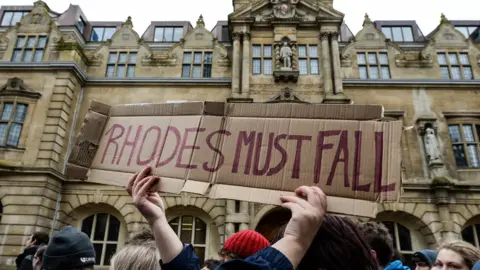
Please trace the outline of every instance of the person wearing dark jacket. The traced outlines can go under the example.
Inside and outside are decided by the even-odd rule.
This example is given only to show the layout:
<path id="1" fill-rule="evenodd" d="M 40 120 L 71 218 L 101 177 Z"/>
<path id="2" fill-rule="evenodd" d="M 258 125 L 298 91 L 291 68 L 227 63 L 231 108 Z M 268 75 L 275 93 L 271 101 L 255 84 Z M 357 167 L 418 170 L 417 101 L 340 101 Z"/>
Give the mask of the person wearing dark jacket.
<path id="1" fill-rule="evenodd" d="M 413 262 L 414 262 L 416 266 L 415 270 L 430 270 L 435 262 L 437 255 L 437 251 L 433 250 L 431 250 L 425 249 L 427 250 L 422 250 L 414 253 L 413 258 Z"/>
<path id="2" fill-rule="evenodd" d="M 33 266 L 32 265 L 34 256 L 37 251 L 38 247 L 42 245 L 47 245 L 49 241 L 49 237 L 47 233 L 41 232 L 36 232 L 29 237 L 26 243 L 23 253 L 17 256 L 16 261 L 17 270 L 32 270 Z"/>

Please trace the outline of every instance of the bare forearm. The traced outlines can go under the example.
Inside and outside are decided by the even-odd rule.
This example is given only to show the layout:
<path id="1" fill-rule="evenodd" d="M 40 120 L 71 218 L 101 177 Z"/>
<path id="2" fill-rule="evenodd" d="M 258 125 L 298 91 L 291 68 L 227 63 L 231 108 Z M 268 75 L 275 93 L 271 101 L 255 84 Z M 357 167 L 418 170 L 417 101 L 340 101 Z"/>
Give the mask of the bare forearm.
<path id="1" fill-rule="evenodd" d="M 170 226 L 165 218 L 160 218 L 150 224 L 153 233 L 155 238 L 156 244 L 161 256 L 163 263 L 169 263 L 182 252 L 183 248 L 183 244 Z"/>
<path id="2" fill-rule="evenodd" d="M 309 244 L 301 243 L 297 240 L 290 236 L 286 236 L 271 246 L 281 252 L 284 256 L 288 258 L 292 265 L 294 270 L 296 269 L 309 247 Z"/>

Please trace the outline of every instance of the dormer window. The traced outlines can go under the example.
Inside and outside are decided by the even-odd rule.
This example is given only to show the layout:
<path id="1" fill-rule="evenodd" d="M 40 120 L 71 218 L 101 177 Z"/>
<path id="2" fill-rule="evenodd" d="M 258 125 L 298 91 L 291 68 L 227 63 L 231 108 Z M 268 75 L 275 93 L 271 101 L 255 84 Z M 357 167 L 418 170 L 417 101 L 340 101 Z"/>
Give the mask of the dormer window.
<path id="1" fill-rule="evenodd" d="M 408 26 L 383 26 L 382 29 L 383 34 L 389 39 L 395 42 L 414 42 L 412 27 Z"/>
<path id="2" fill-rule="evenodd" d="M 84 30 L 86 25 L 84 21 L 80 16 L 76 26 L 79 31 L 79 32 L 83 34 Z"/>
<path id="3" fill-rule="evenodd" d="M 99 41 L 97 42 L 105 41 L 111 38 L 117 29 L 114 27 L 93 27 L 91 36 L 90 41 Z"/>
<path id="4" fill-rule="evenodd" d="M 15 25 L 20 22 L 23 17 L 29 13 L 29 11 L 5 11 L 2 18 L 1 25 L 2 26 L 11 26 Z"/>
<path id="5" fill-rule="evenodd" d="M 456 26 L 455 29 L 460 32 L 466 37 L 468 38 L 469 37 L 473 34 L 476 29 L 480 27 L 480 26 Z"/>
<path id="6" fill-rule="evenodd" d="M 156 27 L 155 30 L 154 41 L 157 42 L 179 42 L 183 36 L 183 27 Z"/>

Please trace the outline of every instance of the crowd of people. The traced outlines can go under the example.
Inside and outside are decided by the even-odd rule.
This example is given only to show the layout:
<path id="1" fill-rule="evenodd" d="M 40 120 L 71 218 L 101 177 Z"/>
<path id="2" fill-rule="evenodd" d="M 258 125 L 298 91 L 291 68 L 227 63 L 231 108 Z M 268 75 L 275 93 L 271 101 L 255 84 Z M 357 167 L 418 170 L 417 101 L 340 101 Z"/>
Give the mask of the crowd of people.
<path id="1" fill-rule="evenodd" d="M 201 266 L 192 245 L 182 243 L 168 223 L 163 202 L 156 190 L 161 178 L 150 175 L 152 169 L 149 166 L 129 179 L 127 190 L 137 208 L 149 223 L 150 227 L 139 232 L 129 239 L 122 248 L 110 259 L 110 270 L 136 269 L 141 270 L 199 270 L 256 269 L 343 270 L 410 270 L 395 255 L 393 240 L 387 228 L 380 222 L 357 223 L 346 217 L 326 215 L 327 197 L 319 187 L 302 186 L 297 189 L 294 196 L 282 196 L 282 207 L 290 210 L 292 215 L 288 223 L 280 228 L 271 242 L 254 230 L 241 231 L 229 237 L 225 242 L 217 260 L 207 260 Z M 45 233 L 37 232 L 28 239 L 25 251 L 16 259 L 17 269 L 52 270 L 89 270 L 94 269 L 96 258 L 94 246 L 87 235 L 73 227 L 66 226 L 51 239 Z M 444 243 L 436 250 L 422 250 L 413 254 L 414 270 L 445 270 L 449 269 L 464 270 L 480 270 L 480 250 L 467 242 L 457 240 Z"/>

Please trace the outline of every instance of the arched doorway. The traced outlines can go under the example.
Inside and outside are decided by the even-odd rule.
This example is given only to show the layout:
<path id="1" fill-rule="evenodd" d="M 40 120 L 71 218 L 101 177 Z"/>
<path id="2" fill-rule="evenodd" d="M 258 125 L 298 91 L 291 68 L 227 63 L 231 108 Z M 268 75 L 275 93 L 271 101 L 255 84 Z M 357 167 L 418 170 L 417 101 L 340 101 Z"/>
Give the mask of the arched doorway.
<path id="1" fill-rule="evenodd" d="M 272 240 L 278 231 L 283 225 L 287 224 L 290 218 L 291 218 L 291 214 L 290 210 L 281 208 L 275 208 L 264 216 L 260 221 L 255 229 L 256 231 L 260 233 L 270 241 Z"/>

